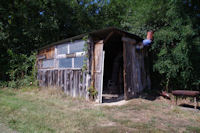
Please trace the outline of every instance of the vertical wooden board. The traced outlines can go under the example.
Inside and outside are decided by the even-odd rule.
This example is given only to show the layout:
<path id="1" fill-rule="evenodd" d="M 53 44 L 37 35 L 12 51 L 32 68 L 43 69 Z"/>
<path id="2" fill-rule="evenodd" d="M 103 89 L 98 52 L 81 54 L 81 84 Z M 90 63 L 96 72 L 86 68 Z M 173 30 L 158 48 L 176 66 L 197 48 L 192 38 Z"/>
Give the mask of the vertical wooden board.
<path id="1" fill-rule="evenodd" d="M 82 97 L 83 95 L 82 96 L 81 86 L 81 82 L 82 78 L 80 77 L 82 77 L 82 73 L 84 72 L 80 71 L 79 72 L 79 87 L 78 85 L 79 91 L 79 96 Z"/>
<path id="2" fill-rule="evenodd" d="M 50 71 L 50 77 L 51 75 L 50 82 L 50 86 L 53 86 L 53 71 L 54 70 Z"/>
<path id="3" fill-rule="evenodd" d="M 75 84 L 74 88 L 75 90 L 75 97 L 78 97 L 78 71 L 76 69 L 75 73 L 75 77 L 74 75 L 75 80 L 74 78 Z"/>
<path id="4" fill-rule="evenodd" d="M 65 70 L 61 70 L 62 72 L 62 84 L 64 84 L 64 74 Z"/>
<path id="5" fill-rule="evenodd" d="M 54 71 L 52 71 L 51 74 L 52 78 L 52 82 L 51 86 L 54 86 L 54 76 L 55 78 L 54 74 L 55 76 Z"/>
<path id="6" fill-rule="evenodd" d="M 137 92 L 138 81 L 137 78 L 138 76 L 136 62 L 137 62 L 135 52 L 136 52 L 135 50 L 135 46 L 132 44 L 127 43 L 129 42 L 124 42 L 124 53 L 125 51 L 124 58 L 124 82 L 125 94 L 125 98 L 126 100 L 131 98 L 134 97 Z"/>
<path id="7" fill-rule="evenodd" d="M 70 76 L 71 71 L 67 71 L 66 75 L 67 87 L 67 92 L 69 96 L 70 94 L 70 92 L 71 88 L 70 90 L 71 85 Z"/>
<path id="8" fill-rule="evenodd" d="M 64 76 L 63 74 L 64 87 L 64 91 L 67 95 L 68 94 L 67 89 L 67 71 L 65 70 L 63 70 Z"/>
<path id="9" fill-rule="evenodd" d="M 70 96 L 73 96 L 73 71 L 70 71 L 69 75 L 70 79 L 69 83 L 70 81 L 70 89 L 69 87 L 70 91 Z"/>
<path id="10" fill-rule="evenodd" d="M 72 96 L 75 97 L 76 84 L 76 76 L 75 78 L 76 74 L 75 76 L 76 72 L 74 70 L 73 72 L 73 78 L 72 82 L 73 82 L 72 92 Z"/>
<path id="11" fill-rule="evenodd" d="M 55 80 L 55 86 L 58 86 L 58 70 L 55 70 L 55 77 L 56 75 Z"/>
<path id="12" fill-rule="evenodd" d="M 60 85 L 60 70 L 58 70 L 58 73 L 57 84 L 58 87 L 62 87 Z"/>
<path id="13" fill-rule="evenodd" d="M 75 72 L 73 70 L 72 77 L 72 96 L 75 97 L 75 92 L 76 82 L 75 84 L 76 81 L 75 76 Z"/>
<path id="14" fill-rule="evenodd" d="M 125 95 L 125 99 L 129 99 L 138 95 L 147 85 L 147 78 L 145 66 L 144 59 L 144 54 L 145 54 L 143 50 L 136 50 L 135 45 L 129 44 L 130 43 L 125 41 L 124 44 L 124 83 Z"/>
<path id="15" fill-rule="evenodd" d="M 128 96 L 127 83 L 127 79 L 126 74 L 127 70 L 125 69 L 127 69 L 126 65 L 127 65 L 126 50 L 126 42 L 123 42 L 123 62 L 124 60 L 123 69 L 124 67 L 123 71 L 124 85 L 124 99 L 127 100 L 128 100 Z"/>
<path id="16" fill-rule="evenodd" d="M 44 83 L 42 83 L 45 88 L 45 73 L 46 71 L 44 69 L 42 77 L 42 82 Z"/>
<path id="17" fill-rule="evenodd" d="M 136 54 L 136 59 L 135 63 L 136 65 L 137 79 L 137 92 L 138 94 L 141 90 L 142 92 L 143 86 L 142 87 L 141 73 L 141 68 L 140 70 L 141 66 L 141 62 L 140 64 L 141 60 L 141 51 L 137 51 L 135 52 Z"/>
<path id="18" fill-rule="evenodd" d="M 52 86 L 55 86 L 55 71 L 52 71 L 52 75 L 53 73 L 52 78 Z"/>
<path id="19" fill-rule="evenodd" d="M 83 72 L 79 71 L 78 78 L 78 88 L 79 96 L 82 97 L 81 86 L 81 82 L 82 78 L 81 80 L 82 73 Z"/>
<path id="20" fill-rule="evenodd" d="M 51 77 L 50 73 L 51 75 L 51 70 L 48 70 L 48 88 L 50 85 Z"/>
<path id="21" fill-rule="evenodd" d="M 103 87 L 103 83 L 104 69 L 104 62 L 105 52 L 103 50 L 102 61 L 102 65 L 101 72 L 102 70 L 101 75 L 101 81 L 100 85 L 101 85 L 99 97 L 99 102 L 102 103 L 102 99 Z"/>
<path id="22" fill-rule="evenodd" d="M 142 86 L 143 88 L 141 89 L 143 89 L 147 87 L 146 72 L 145 74 L 146 69 L 145 71 L 144 60 L 144 50 L 142 50 L 140 54 L 140 58 L 141 56 L 140 60 L 140 64 L 141 76 L 141 80 Z"/>
<path id="23" fill-rule="evenodd" d="M 46 74 L 47 84 L 46 86 L 48 87 L 49 85 L 49 74 L 50 70 L 47 70 Z"/>
<path id="24" fill-rule="evenodd" d="M 80 74 L 78 70 L 77 73 L 77 89 L 76 87 L 77 93 L 76 91 L 77 97 L 80 97 L 79 90 L 79 80 L 80 82 L 79 76 Z"/>
<path id="25" fill-rule="evenodd" d="M 42 74 L 43 76 L 43 71 L 40 71 L 40 82 L 41 86 L 43 86 L 42 81 L 42 77 L 43 79 Z"/>
<path id="26" fill-rule="evenodd" d="M 45 85 L 47 88 L 48 84 L 48 69 L 45 73 Z"/>
<path id="27" fill-rule="evenodd" d="M 71 95 L 70 92 L 71 94 L 71 84 L 70 77 L 71 71 L 66 71 L 66 75 L 67 83 L 67 91 L 68 95 L 72 96 Z"/>
<path id="28" fill-rule="evenodd" d="M 78 79 L 77 75 L 78 77 L 77 72 L 75 69 L 74 73 L 75 71 L 74 76 L 74 97 L 77 97 L 77 91 L 78 87 L 77 86 L 77 77 Z"/>
<path id="29" fill-rule="evenodd" d="M 85 97 L 85 95 L 87 91 L 85 86 L 86 82 L 85 73 L 84 73 L 80 70 L 65 69 L 63 70 L 56 69 L 52 70 L 38 70 L 38 80 L 42 81 L 38 84 L 41 86 L 57 86 L 63 89 L 63 91 L 69 95 L 74 97 L 78 97 L 80 96 Z M 84 77 L 81 77 L 82 76 Z"/>
<path id="30" fill-rule="evenodd" d="M 100 101 L 101 97 L 101 93 L 102 91 L 101 89 L 102 85 L 101 84 L 103 69 L 104 66 L 102 66 L 103 61 L 104 61 L 102 57 L 103 57 L 103 41 L 99 41 L 99 42 L 95 44 L 94 49 L 94 86 L 95 88 L 98 92 L 98 102 L 102 102 Z"/>
<path id="31" fill-rule="evenodd" d="M 81 90 L 82 93 L 85 97 L 85 72 L 82 73 L 82 77 Z"/>
<path id="32" fill-rule="evenodd" d="M 86 97 L 88 90 L 86 89 L 88 89 L 86 85 L 87 79 L 87 73 L 84 73 L 84 77 L 83 88 L 84 94 Z"/>
<path id="33" fill-rule="evenodd" d="M 63 78 L 63 70 L 60 70 L 60 85 L 63 91 L 64 91 Z"/>

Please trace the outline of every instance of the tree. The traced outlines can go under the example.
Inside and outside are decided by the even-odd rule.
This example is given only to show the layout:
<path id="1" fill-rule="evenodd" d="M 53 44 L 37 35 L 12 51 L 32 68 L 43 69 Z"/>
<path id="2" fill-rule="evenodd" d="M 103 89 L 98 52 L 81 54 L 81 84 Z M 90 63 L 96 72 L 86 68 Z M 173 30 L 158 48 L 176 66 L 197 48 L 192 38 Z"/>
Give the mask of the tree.
<path id="1" fill-rule="evenodd" d="M 196 39 L 199 34 L 199 27 L 195 30 L 198 26 L 199 14 L 193 14 L 195 9 L 191 9 L 190 3 L 193 3 L 193 1 L 185 2 L 181 0 L 177 1 L 172 0 L 170 1 L 164 1 L 150 0 L 148 1 L 143 0 L 139 1 L 133 1 L 129 13 L 125 17 L 127 21 L 123 21 L 123 26 L 131 31 L 144 37 L 145 37 L 147 30 L 154 30 L 155 32 L 154 42 L 151 49 L 152 54 L 153 66 L 153 71 L 152 76 L 157 76 L 153 79 L 157 80 L 156 83 L 161 83 L 161 87 L 164 87 L 166 90 L 171 89 L 185 89 L 192 88 L 192 84 L 196 79 L 193 77 L 198 77 L 193 65 L 191 58 L 198 59 L 200 58 L 193 56 L 192 46 L 195 44 Z M 156 73 L 159 73 L 159 78 L 158 76 Z M 161 77 L 161 81 L 159 80 Z"/>

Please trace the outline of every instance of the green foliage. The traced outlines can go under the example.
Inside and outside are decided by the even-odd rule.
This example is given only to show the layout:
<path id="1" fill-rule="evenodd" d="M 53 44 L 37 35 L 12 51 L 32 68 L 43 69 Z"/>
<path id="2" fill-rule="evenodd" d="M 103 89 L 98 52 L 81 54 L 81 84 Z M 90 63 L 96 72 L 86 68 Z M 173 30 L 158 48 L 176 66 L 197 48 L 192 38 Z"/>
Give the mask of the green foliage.
<path id="1" fill-rule="evenodd" d="M 123 24 L 124 27 L 134 33 L 146 38 L 146 33 L 148 30 L 152 30 L 155 32 L 154 37 L 154 42 L 151 48 L 153 68 L 152 76 L 156 76 L 156 84 L 160 82 L 161 87 L 166 90 L 179 89 L 195 89 L 192 84 L 200 75 L 197 75 L 197 70 L 198 69 L 194 70 L 194 63 L 191 59 L 192 56 L 194 59 L 199 60 L 198 56 L 193 57 L 193 50 L 191 49 L 194 44 L 193 41 L 199 34 L 197 29 L 195 29 L 195 23 L 199 18 L 193 14 L 190 5 L 191 2 L 187 3 L 189 1 L 163 1 L 151 0 L 147 1 L 143 0 L 137 0 L 132 2 L 130 10 L 125 17 L 126 18 Z M 200 51 L 196 53 L 200 54 Z M 156 75 L 158 72 L 159 76 Z M 199 6 L 197 9 L 199 10 Z"/>
<path id="2" fill-rule="evenodd" d="M 32 60 L 31 53 L 46 44 L 87 32 L 112 26 L 124 29 L 136 34 L 146 39 L 146 33 L 149 29 L 155 31 L 153 44 L 150 51 L 152 53 L 151 57 L 151 61 L 153 69 L 151 73 L 153 85 L 160 84 L 162 89 L 194 89 L 199 88 L 200 74 L 199 68 L 200 64 L 200 38 L 199 40 L 200 32 L 200 15 L 200 2 L 196 0 L 171 0 L 167 1 L 161 0 L 129 0 L 125 1 L 121 0 L 70 0 L 72 1 L 62 0 L 19 1 L 21 0 L 10 1 L 2 0 L 0 6 L 0 58 L 0 71 L 0 82 L 1 86 L 5 86 L 5 81 L 10 81 L 8 86 L 20 86 L 34 79 L 29 76 L 35 74 L 35 70 L 32 70 Z M 27 78 L 27 76 L 31 78 L 26 81 L 20 81 Z M 85 65 L 83 69 L 87 69 Z M 19 83 L 15 82 L 19 80 Z"/>
<path id="3" fill-rule="evenodd" d="M 8 88 L 9 87 L 14 88 L 18 88 L 22 86 L 31 85 L 36 85 L 36 71 L 35 69 L 36 55 L 35 53 L 30 56 L 29 57 L 23 54 L 15 54 L 11 51 L 13 50 L 8 50 L 9 65 L 9 69 L 7 73 L 9 76 Z"/>
<path id="4" fill-rule="evenodd" d="M 98 94 L 98 91 L 92 86 L 91 86 L 88 88 L 89 96 L 93 101 L 97 96 Z"/>
<path id="5" fill-rule="evenodd" d="M 86 36 L 84 36 L 83 39 L 85 41 L 83 51 L 87 52 L 86 53 L 85 57 L 86 57 L 83 62 L 82 72 L 83 71 L 84 72 L 88 70 L 87 61 L 89 57 L 88 49 L 89 51 L 88 45 L 89 47 L 88 42 L 88 35 Z"/>

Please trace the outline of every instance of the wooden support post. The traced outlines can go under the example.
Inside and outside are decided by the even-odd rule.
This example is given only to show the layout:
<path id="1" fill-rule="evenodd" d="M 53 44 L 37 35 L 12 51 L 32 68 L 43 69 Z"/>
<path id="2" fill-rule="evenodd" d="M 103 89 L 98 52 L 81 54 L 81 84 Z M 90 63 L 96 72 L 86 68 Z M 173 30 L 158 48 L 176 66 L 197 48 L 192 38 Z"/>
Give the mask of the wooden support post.
<path id="1" fill-rule="evenodd" d="M 124 99 L 127 100 L 128 100 L 128 94 L 127 96 L 128 93 L 126 79 L 126 42 L 123 42 L 123 60 L 124 62 L 123 67 L 123 71 L 124 85 Z"/>

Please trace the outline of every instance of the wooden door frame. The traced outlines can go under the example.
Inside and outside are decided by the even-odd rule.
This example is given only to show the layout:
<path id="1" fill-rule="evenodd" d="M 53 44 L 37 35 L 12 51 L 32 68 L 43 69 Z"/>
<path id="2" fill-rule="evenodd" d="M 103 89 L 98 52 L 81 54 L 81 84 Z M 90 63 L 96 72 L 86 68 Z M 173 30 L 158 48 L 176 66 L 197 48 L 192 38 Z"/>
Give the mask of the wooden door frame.
<path id="1" fill-rule="evenodd" d="M 104 54 L 103 47 L 104 45 L 103 40 L 101 40 L 97 42 L 94 45 L 93 58 L 92 69 L 93 70 L 92 75 L 93 82 L 92 83 L 92 87 L 93 85 L 96 90 L 97 92 L 98 90 L 98 95 L 96 101 L 96 102 L 101 103 L 102 103 L 102 99 L 103 83 L 103 76 L 102 76 L 103 74 L 104 66 L 101 65 L 104 63 L 100 64 L 98 64 L 100 59 L 100 63 L 101 62 L 104 62 L 104 58 L 103 60 L 104 55 L 102 54 Z M 96 49 L 97 44 L 98 45 L 100 46 L 100 49 Z M 100 53 L 101 57 L 99 57 L 98 53 L 97 55 L 98 51 Z M 98 81 L 96 80 L 99 79 Z"/>

